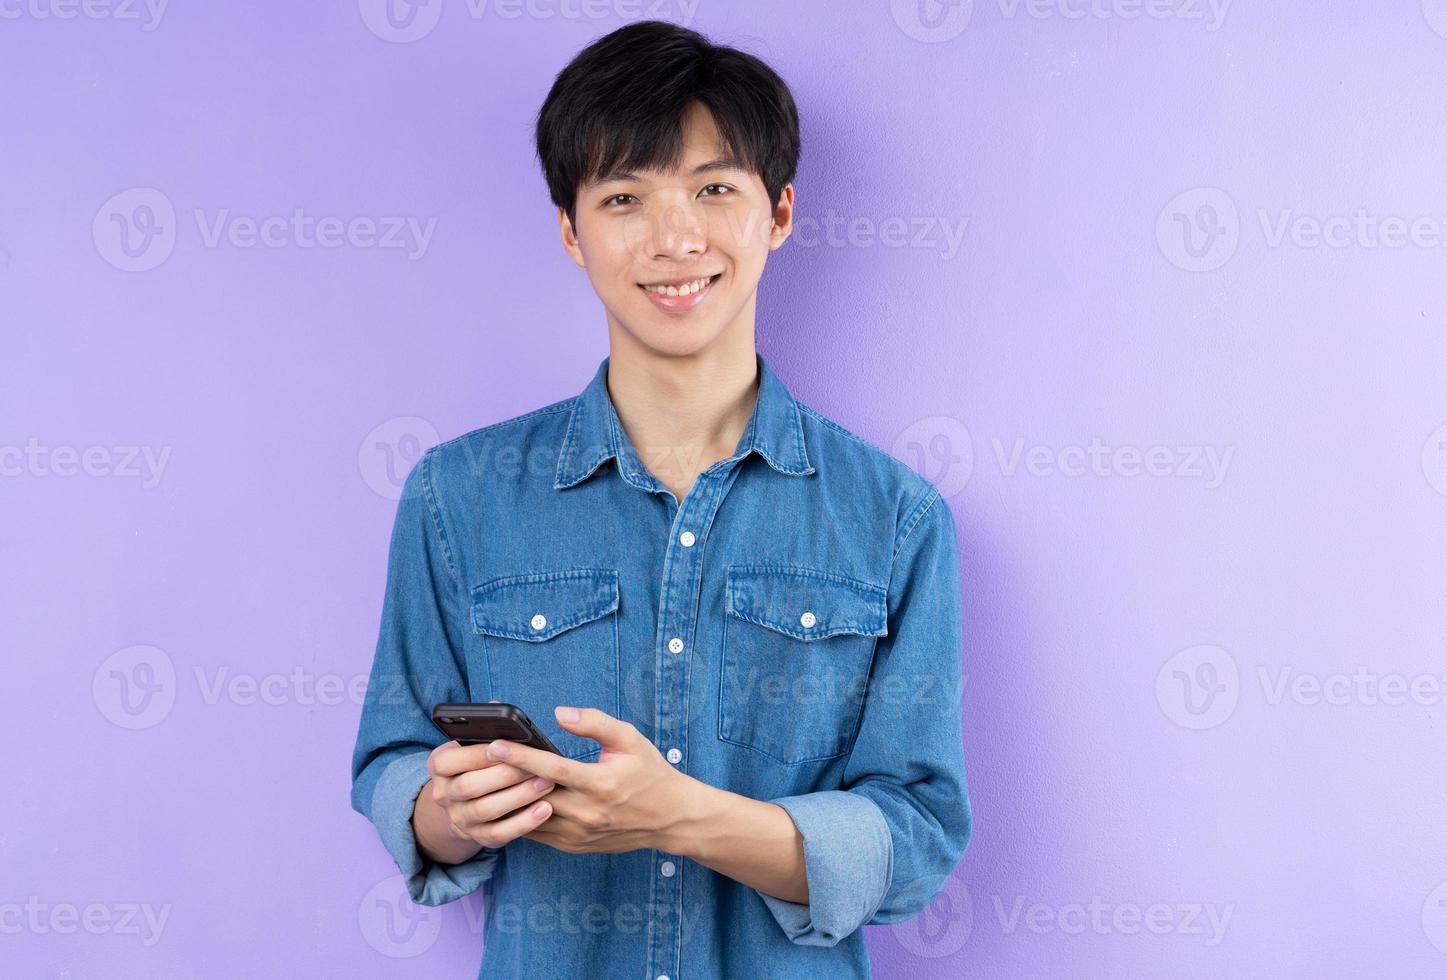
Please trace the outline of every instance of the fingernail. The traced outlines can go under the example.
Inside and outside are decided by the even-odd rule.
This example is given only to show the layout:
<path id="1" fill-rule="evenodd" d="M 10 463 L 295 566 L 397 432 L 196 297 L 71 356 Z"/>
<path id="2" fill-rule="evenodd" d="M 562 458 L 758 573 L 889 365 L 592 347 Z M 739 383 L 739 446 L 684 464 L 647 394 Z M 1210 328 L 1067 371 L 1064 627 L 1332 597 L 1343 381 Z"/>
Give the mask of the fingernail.
<path id="1" fill-rule="evenodd" d="M 551 785 L 550 781 L 543 777 L 538 776 L 534 778 L 531 782 L 533 788 L 540 791 L 546 789 Z"/>
<path id="2" fill-rule="evenodd" d="M 498 742 L 494 742 L 489 744 L 486 754 L 490 759 L 499 760 L 507 758 L 510 752 L 510 746 L 506 743 Z"/>
<path id="3" fill-rule="evenodd" d="M 531 812 L 534 816 L 541 817 L 546 815 L 550 808 L 548 803 L 544 802 L 540 802 L 533 807 Z"/>
<path id="4" fill-rule="evenodd" d="M 576 722 L 580 719 L 580 714 L 577 708 L 558 706 L 555 710 L 558 720 L 566 722 Z"/>

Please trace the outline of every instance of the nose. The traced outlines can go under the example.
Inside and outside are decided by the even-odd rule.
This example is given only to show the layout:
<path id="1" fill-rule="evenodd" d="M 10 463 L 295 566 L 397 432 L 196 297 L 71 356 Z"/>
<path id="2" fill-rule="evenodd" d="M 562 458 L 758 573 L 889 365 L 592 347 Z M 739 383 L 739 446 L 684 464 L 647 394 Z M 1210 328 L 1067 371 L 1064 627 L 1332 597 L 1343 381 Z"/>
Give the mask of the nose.
<path id="1" fill-rule="evenodd" d="M 674 201 L 647 216 L 646 257 L 654 261 L 674 261 L 691 257 L 704 251 L 707 243 L 706 227 L 694 208 Z"/>

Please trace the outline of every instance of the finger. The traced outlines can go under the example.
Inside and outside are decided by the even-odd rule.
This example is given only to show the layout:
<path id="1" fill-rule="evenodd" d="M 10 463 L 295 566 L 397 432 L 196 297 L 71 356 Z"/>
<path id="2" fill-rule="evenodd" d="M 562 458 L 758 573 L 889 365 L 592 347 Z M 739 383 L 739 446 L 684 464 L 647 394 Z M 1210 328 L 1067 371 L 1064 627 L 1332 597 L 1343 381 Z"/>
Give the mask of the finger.
<path id="1" fill-rule="evenodd" d="M 448 798 L 459 802 L 479 798 L 521 784 L 526 784 L 535 778 L 535 774 L 505 763 L 495 763 L 487 768 L 463 773 L 444 781 Z"/>
<path id="2" fill-rule="evenodd" d="M 496 761 L 503 761 L 563 785 L 581 787 L 589 785 L 591 780 L 590 772 L 597 766 L 564 758 L 556 753 L 504 740 L 497 740 L 490 744 L 487 754 Z"/>
<path id="3" fill-rule="evenodd" d="M 554 789 L 554 784 L 537 776 L 526 781 L 466 802 L 454 807 L 460 825 L 470 828 L 497 821 L 549 795 Z"/>
<path id="4" fill-rule="evenodd" d="M 480 825 L 473 830 L 470 835 L 486 847 L 499 848 L 508 842 L 533 831 L 551 816 L 551 808 L 547 800 L 542 800 L 532 806 L 523 809 L 500 820 Z"/>
<path id="5" fill-rule="evenodd" d="M 634 726 L 597 708 L 587 707 L 581 708 L 558 706 L 555 710 L 555 716 L 560 724 L 569 732 L 596 740 L 604 747 L 624 751 L 630 748 L 639 734 Z"/>
<path id="6" fill-rule="evenodd" d="M 436 747 L 429 756 L 428 771 L 432 776 L 456 776 L 463 773 L 486 768 L 495 764 L 498 760 L 487 754 L 487 743 L 463 746 L 454 740 Z"/>
<path id="7" fill-rule="evenodd" d="M 584 815 L 595 813 L 598 808 L 598 802 L 590 797 L 585 792 L 559 784 L 554 784 L 554 788 L 548 799 L 552 807 L 554 819 L 580 823 Z"/>

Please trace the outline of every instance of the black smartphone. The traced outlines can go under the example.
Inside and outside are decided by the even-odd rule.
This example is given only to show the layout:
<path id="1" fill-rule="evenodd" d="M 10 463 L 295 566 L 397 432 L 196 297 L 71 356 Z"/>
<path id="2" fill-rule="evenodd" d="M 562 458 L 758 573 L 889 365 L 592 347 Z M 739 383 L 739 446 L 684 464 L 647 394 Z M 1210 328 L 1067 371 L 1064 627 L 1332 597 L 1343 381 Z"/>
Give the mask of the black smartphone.
<path id="1" fill-rule="evenodd" d="M 456 740 L 462 745 L 471 745 L 504 739 L 562 755 L 559 751 L 519 707 L 503 702 L 482 703 L 440 703 L 432 709 L 432 721 L 443 733 Z"/>

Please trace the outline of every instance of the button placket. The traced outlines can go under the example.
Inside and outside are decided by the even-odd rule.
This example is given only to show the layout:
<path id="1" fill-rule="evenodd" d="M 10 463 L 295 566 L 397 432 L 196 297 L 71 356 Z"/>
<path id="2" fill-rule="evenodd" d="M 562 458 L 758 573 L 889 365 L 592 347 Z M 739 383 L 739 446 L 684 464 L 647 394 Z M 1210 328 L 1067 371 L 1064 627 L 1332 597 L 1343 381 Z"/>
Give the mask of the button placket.
<path id="1" fill-rule="evenodd" d="M 668 637 L 656 653 L 655 692 L 655 744 L 668 747 L 665 758 L 676 766 L 683 761 L 687 743 L 687 709 L 691 658 L 681 655 L 690 647 L 686 639 L 698 625 L 684 618 L 698 608 L 703 575 L 701 537 L 740 472 L 737 462 L 723 468 L 711 467 L 700 475 L 673 516 L 668 547 L 665 551 L 658 638 Z M 652 885 L 653 905 L 659 911 L 650 919 L 649 948 L 651 971 L 662 980 L 678 973 L 680 949 L 679 926 L 682 914 L 682 862 L 662 851 L 655 851 Z"/>

